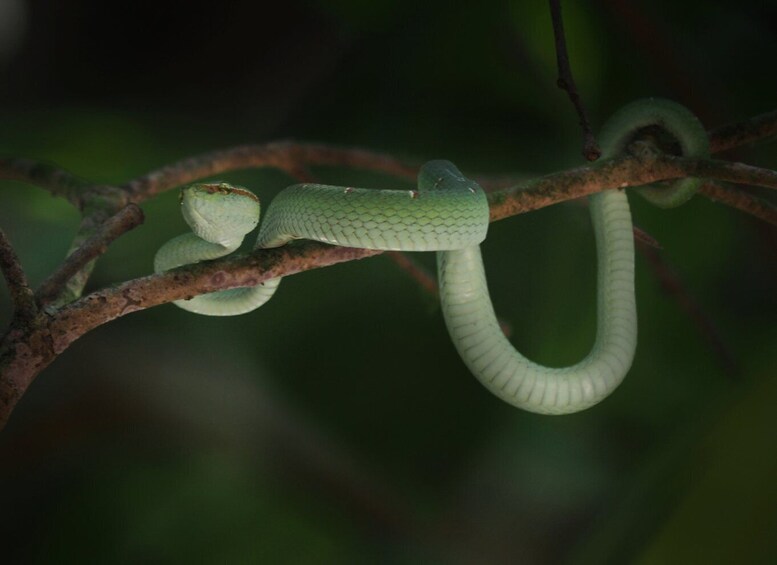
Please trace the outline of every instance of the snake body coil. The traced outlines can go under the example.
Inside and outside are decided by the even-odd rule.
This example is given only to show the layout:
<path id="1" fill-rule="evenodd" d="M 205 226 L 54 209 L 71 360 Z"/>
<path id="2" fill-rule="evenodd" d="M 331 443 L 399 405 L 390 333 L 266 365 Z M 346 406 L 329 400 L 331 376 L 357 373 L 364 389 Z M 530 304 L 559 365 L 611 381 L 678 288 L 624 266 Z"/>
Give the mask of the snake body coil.
<path id="1" fill-rule="evenodd" d="M 634 248 L 631 217 L 625 192 L 611 189 L 588 197 L 596 239 L 598 268 L 597 340 L 588 356 L 576 365 L 564 368 L 550 368 L 531 362 L 514 349 L 500 329 L 489 296 L 479 245 L 485 238 L 490 217 L 485 192 L 448 161 L 430 161 L 420 169 L 417 191 L 377 190 L 309 184 L 294 185 L 281 192 L 270 205 L 259 232 L 256 248 L 278 247 L 294 239 L 309 239 L 337 245 L 380 250 L 437 251 L 442 310 L 452 341 L 468 368 L 491 392 L 514 406 L 539 413 L 560 414 L 580 411 L 602 400 L 618 386 L 631 366 L 636 346 L 637 326 L 634 284 Z M 182 213 L 194 232 L 172 239 L 159 250 L 155 259 L 155 272 L 232 253 L 259 219 L 259 202 L 249 191 L 223 184 L 198 184 L 182 190 Z M 702 156 L 708 151 L 705 131 L 689 111 L 670 101 L 649 99 L 631 104 L 615 114 L 604 128 L 600 139 L 605 160 L 625 151 L 657 146 L 684 155 Z M 207 315 L 233 315 L 248 312 L 262 305 L 273 295 L 281 279 L 274 279 L 252 288 L 232 289 L 175 302 L 184 309 Z M 686 179 L 664 186 L 642 187 L 646 197 L 663 207 L 677 205 L 688 199 L 698 186 L 698 179 Z"/>

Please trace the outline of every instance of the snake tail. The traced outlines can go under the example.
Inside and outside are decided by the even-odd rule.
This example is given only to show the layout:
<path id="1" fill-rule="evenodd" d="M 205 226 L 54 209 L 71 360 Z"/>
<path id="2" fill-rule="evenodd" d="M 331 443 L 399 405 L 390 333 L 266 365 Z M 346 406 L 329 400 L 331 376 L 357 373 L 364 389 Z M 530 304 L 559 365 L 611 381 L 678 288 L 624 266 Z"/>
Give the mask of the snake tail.
<path id="1" fill-rule="evenodd" d="M 599 139 L 603 159 L 611 158 L 627 151 L 638 152 L 642 151 L 651 152 L 661 151 L 678 156 L 704 158 L 710 155 L 709 140 L 703 125 L 687 108 L 673 101 L 659 98 L 648 98 L 633 102 L 616 111 L 603 127 Z M 702 184 L 702 178 L 685 178 L 655 183 L 636 188 L 637 192 L 651 203 L 662 208 L 670 208 L 678 206 L 690 199 Z"/>

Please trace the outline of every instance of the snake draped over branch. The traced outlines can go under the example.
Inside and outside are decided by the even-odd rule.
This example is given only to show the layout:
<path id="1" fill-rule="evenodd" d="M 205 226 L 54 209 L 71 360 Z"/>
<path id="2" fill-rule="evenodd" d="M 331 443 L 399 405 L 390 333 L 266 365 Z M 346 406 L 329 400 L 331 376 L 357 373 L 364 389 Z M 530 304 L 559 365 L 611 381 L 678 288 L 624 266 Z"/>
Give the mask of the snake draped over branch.
<path id="1" fill-rule="evenodd" d="M 625 191 L 613 188 L 588 196 L 597 249 L 597 327 L 595 343 L 587 356 L 574 366 L 553 369 L 530 361 L 512 346 L 500 328 L 490 299 L 479 244 L 486 238 L 490 211 L 484 190 L 448 161 L 434 160 L 420 167 L 417 190 L 381 190 L 300 183 L 286 188 L 272 200 L 260 227 L 255 248 L 279 247 L 295 239 L 308 239 L 335 245 L 367 249 L 437 252 L 441 307 L 451 339 L 465 364 L 487 389 L 506 402 L 522 409 L 545 414 L 564 414 L 580 411 L 601 401 L 620 384 L 632 364 L 637 340 L 637 320 L 634 281 L 634 243 L 630 209 Z M 159 248 L 153 263 L 157 273 L 195 262 L 214 259 L 233 252 L 260 221 L 259 199 L 246 189 L 222 183 L 200 184 L 185 187 L 181 194 L 181 212 L 193 231 L 172 239 Z M 699 121 L 686 108 L 668 100 L 647 99 L 634 102 L 617 111 L 606 123 L 599 137 L 603 161 L 627 152 L 660 151 L 685 156 L 704 157 L 709 154 L 708 136 Z M 281 278 L 276 278 L 253 287 L 214 292 L 175 302 L 177 306 L 197 314 L 227 316 L 248 313 L 265 303 L 276 292 Z M 688 200 L 700 186 L 700 179 L 688 178 L 637 188 L 644 197 L 659 207 L 674 207 Z"/>

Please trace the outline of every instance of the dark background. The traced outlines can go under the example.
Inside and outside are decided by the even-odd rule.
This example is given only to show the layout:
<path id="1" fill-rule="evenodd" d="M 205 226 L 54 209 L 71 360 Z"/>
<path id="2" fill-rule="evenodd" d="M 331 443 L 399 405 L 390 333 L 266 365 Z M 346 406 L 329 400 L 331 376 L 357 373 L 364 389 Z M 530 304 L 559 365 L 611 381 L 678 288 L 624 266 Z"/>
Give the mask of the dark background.
<path id="1" fill-rule="evenodd" d="M 0 560 L 5 563 L 269 562 L 274 563 L 773 563 L 777 558 L 777 350 L 775 229 L 700 196 L 677 210 L 659 211 L 632 197 L 634 221 L 663 244 L 662 256 L 717 329 L 720 343 L 712 344 L 678 302 L 665 293 L 648 261 L 638 257 L 639 349 L 626 382 L 605 402 L 581 414 L 549 418 L 517 411 L 490 395 L 467 373 L 448 340 L 437 304 L 384 256 L 311 272 L 287 279 L 274 299 L 259 311 L 235 319 L 204 318 L 167 306 L 129 315 L 86 335 L 38 377 L 0 437 Z M 0 153 L 50 160 L 90 180 L 118 183 L 180 158 L 231 145 L 289 139 L 361 146 L 417 161 L 450 158 L 466 173 L 538 175 L 581 164 L 579 127 L 572 106 L 557 87 L 550 17 L 545 2 L 448 3 L 389 1 L 178 3 L 0 0 Z M 579 88 L 596 127 L 620 105 L 644 96 L 665 96 L 689 106 L 709 128 L 771 110 L 776 106 L 777 10 L 763 2 L 600 2 L 565 2 L 570 57 Z M 594 247 L 585 206 L 571 202 L 493 224 L 483 251 L 497 311 L 513 328 L 513 343 L 534 360 L 557 366 L 575 362 L 589 349 L 594 333 Z M 32 186 L 0 183 L 0 225 L 12 239 L 33 283 L 38 284 L 65 255 L 79 218 L 67 204 Z M 96 268 L 89 290 L 149 273 L 156 248 L 184 229 L 173 191 L 145 204 L 146 224 L 117 241 Z M 265 202 L 293 180 L 276 171 L 249 171 L 220 177 L 253 188 Z M 329 168 L 314 171 L 324 182 L 380 187 L 408 187 L 382 175 Z M 774 169 L 777 146 L 767 143 L 726 156 Z M 0 322 L 9 320 L 7 292 L 0 295 Z"/>

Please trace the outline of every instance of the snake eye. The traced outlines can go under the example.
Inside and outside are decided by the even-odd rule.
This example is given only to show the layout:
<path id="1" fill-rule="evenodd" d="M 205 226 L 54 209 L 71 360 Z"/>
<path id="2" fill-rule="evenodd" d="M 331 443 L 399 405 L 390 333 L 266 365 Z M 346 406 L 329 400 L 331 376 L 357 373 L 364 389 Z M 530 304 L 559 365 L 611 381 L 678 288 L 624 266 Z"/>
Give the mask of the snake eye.
<path id="1" fill-rule="evenodd" d="M 182 205 L 184 200 L 184 189 L 182 189 L 179 191 L 178 200 L 179 204 Z"/>

